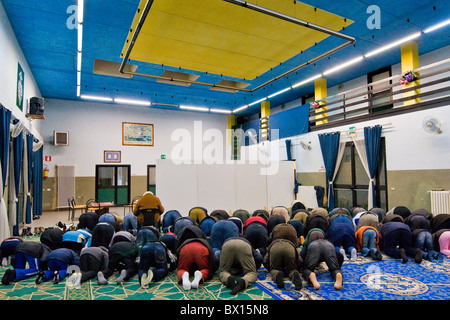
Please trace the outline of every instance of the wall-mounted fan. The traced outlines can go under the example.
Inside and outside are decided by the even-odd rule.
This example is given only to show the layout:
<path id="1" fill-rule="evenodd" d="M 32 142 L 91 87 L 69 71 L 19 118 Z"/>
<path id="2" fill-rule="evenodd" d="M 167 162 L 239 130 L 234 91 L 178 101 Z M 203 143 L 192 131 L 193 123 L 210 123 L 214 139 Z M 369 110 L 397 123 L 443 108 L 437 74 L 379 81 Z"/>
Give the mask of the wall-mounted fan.
<path id="1" fill-rule="evenodd" d="M 11 136 L 14 138 L 15 138 L 22 132 L 24 128 L 24 124 L 23 121 L 19 120 L 16 124 L 12 124 L 10 127 Z"/>
<path id="2" fill-rule="evenodd" d="M 43 145 L 44 144 L 43 140 L 39 140 L 39 141 L 33 143 L 33 151 L 35 152 L 40 149 Z"/>
<path id="3" fill-rule="evenodd" d="M 305 143 L 307 142 L 301 141 L 300 140 L 300 145 L 301 145 L 303 149 L 307 150 L 311 150 L 312 149 L 311 142 Z"/>
<path id="4" fill-rule="evenodd" d="M 438 133 L 438 134 L 442 133 L 442 131 L 441 124 L 439 120 L 433 117 L 428 117 L 423 120 L 422 125 L 424 130 L 430 133 Z"/>

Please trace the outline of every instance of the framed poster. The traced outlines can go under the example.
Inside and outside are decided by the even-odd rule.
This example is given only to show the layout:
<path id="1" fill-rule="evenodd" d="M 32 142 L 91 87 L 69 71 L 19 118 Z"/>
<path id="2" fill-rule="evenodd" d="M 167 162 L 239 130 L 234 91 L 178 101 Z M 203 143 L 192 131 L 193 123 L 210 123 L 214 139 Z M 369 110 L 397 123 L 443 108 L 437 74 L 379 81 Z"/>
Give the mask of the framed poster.
<path id="1" fill-rule="evenodd" d="M 25 74 L 19 62 L 18 64 L 17 81 L 16 100 L 16 104 L 18 108 L 22 111 L 23 111 L 24 90 L 24 80 Z"/>
<path id="2" fill-rule="evenodd" d="M 153 124 L 136 123 L 126 122 L 122 122 L 122 145 L 141 146 L 154 146 L 154 135 Z"/>
<path id="3" fill-rule="evenodd" d="M 121 151 L 113 151 L 105 150 L 104 153 L 104 162 L 107 163 L 120 163 L 121 161 Z"/>

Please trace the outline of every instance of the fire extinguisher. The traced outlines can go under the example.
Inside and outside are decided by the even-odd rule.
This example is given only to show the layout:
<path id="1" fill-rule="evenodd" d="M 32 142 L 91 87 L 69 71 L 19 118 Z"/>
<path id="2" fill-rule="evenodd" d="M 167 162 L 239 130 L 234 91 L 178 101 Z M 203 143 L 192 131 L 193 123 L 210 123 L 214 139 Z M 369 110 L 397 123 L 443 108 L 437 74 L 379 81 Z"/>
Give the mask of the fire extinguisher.
<path id="1" fill-rule="evenodd" d="M 48 178 L 48 175 L 49 171 L 48 166 L 45 165 L 45 167 L 43 171 L 43 178 L 46 179 Z"/>

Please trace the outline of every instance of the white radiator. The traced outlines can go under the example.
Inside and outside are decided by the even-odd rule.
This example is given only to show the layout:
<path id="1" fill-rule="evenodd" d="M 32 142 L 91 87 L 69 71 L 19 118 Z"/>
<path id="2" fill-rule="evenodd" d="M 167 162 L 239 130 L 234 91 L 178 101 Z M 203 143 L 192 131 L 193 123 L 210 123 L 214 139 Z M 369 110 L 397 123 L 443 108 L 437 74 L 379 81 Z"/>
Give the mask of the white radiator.
<path id="1" fill-rule="evenodd" d="M 75 167 L 70 165 L 58 165 L 56 167 L 57 189 L 57 208 L 65 207 L 69 206 L 68 205 L 67 199 L 75 196 Z"/>
<path id="2" fill-rule="evenodd" d="M 450 214 L 450 191 L 446 190 L 448 191 L 429 191 L 431 196 L 431 212 L 433 216 L 440 214 Z"/>

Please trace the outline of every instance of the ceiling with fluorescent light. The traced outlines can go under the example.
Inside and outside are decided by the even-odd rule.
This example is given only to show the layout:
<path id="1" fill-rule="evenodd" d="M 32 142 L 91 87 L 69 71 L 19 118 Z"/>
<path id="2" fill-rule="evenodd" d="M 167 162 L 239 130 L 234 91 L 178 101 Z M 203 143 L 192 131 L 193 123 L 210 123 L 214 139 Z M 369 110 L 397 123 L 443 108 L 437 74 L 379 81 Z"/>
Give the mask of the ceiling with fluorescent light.
<path id="1" fill-rule="evenodd" d="M 198 0 L 154 0 L 148 13 L 131 52 L 130 59 L 138 61 L 167 65 L 243 79 L 252 80 L 324 39 L 328 34 L 301 26 L 224 1 L 212 0 L 201 0 L 201 10 L 198 9 Z M 314 16 L 322 25 L 337 31 L 353 22 L 321 10 L 314 11 L 314 7 L 289 0 L 275 1 L 257 1 L 258 5 L 298 19 L 307 20 Z M 122 53 L 122 58 L 130 43 L 131 37 L 144 10 L 140 10 L 136 15 Z M 142 0 L 139 8 L 143 7 L 148 0 Z"/>
<path id="2" fill-rule="evenodd" d="M 379 0 L 374 3 L 381 9 L 381 29 L 368 29 L 366 23 L 371 14 L 366 11 L 372 3 L 361 0 L 305 0 L 301 3 L 290 0 L 254 0 L 254 4 L 331 29 L 355 38 L 356 42 L 308 65 L 303 64 L 344 43 L 342 39 L 268 16 L 221 0 L 159 0 L 154 2 L 132 49 L 125 70 L 144 75 L 154 75 L 160 79 L 137 75 L 125 76 L 117 71 L 145 1 L 133 0 L 85 0 L 84 12 L 81 78 L 81 94 L 149 101 L 156 104 L 151 107 L 178 110 L 177 105 L 186 105 L 231 110 L 264 98 L 373 50 L 450 18 L 450 10 L 447 1 L 395 1 Z M 18 40 L 44 98 L 82 100 L 77 95 L 77 30 L 73 28 L 76 18 L 71 11 L 78 1 L 52 0 L 1 0 Z M 396 47 L 326 76 L 329 87 L 355 78 L 377 69 L 400 62 L 400 48 Z M 450 44 L 450 26 L 417 37 L 420 55 Z M 313 92 L 313 83 L 309 82 L 270 98 L 271 106 L 274 107 Z M 236 114 L 259 113 L 259 105 L 255 104 Z M 191 82 L 176 81 L 173 75 L 178 73 L 180 78 Z M 226 84 L 215 88 L 203 84 Z M 286 73 L 300 65 L 305 65 L 294 72 Z M 225 90 L 234 85 L 238 86 L 236 90 Z"/>

